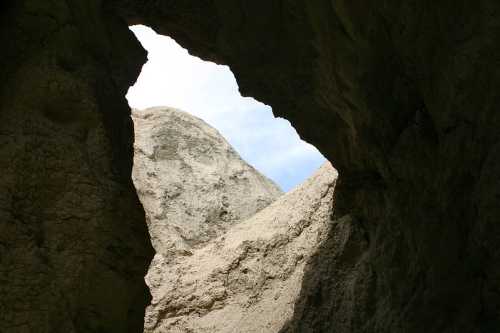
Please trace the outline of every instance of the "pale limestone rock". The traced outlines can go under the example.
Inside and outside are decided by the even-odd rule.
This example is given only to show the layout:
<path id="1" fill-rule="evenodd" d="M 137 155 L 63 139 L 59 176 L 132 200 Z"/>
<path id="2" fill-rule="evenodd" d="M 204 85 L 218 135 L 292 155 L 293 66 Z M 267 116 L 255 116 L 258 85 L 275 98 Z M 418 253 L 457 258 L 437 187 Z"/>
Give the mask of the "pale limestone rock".
<path id="1" fill-rule="evenodd" d="M 295 303 L 301 290 L 304 267 L 328 233 L 333 209 L 333 192 L 337 173 L 328 162 L 302 185 L 282 196 L 276 185 L 245 163 L 217 131 L 202 121 L 184 112 L 167 108 L 154 108 L 132 113 L 136 129 L 135 156 L 133 178 L 146 212 L 148 224 L 157 253 L 146 278 L 154 299 L 146 311 L 145 332 L 276 333 L 292 318 Z"/>
<path id="2" fill-rule="evenodd" d="M 133 178 L 140 199 L 145 209 L 147 221 L 155 251 L 164 255 L 173 252 L 188 252 L 220 234 L 229 226 L 236 222 L 249 217 L 275 200 L 282 192 L 275 184 L 246 163 L 217 131 L 200 119 L 180 110 L 163 107 L 157 107 L 144 110 L 133 110 L 133 117 L 135 128 L 135 152 Z"/>

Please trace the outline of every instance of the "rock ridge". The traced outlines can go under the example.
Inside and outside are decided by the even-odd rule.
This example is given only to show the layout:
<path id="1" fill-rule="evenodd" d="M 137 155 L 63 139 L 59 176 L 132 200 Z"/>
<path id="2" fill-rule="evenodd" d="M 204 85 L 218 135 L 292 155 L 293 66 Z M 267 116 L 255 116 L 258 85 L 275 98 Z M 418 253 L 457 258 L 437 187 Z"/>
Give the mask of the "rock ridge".
<path id="1" fill-rule="evenodd" d="M 141 201 L 146 211 L 146 219 L 156 252 L 165 255 L 170 252 L 187 252 L 217 236 L 233 223 L 249 217 L 275 200 L 282 192 L 277 185 L 246 163 L 221 135 L 218 131 L 207 124 L 202 120 L 183 111 L 166 107 L 155 107 L 144 110 L 133 110 L 132 117 L 135 123 L 134 166 L 132 176 Z"/>
<path id="2" fill-rule="evenodd" d="M 157 107 L 144 110 L 133 110 L 136 138 L 133 177 L 139 197 L 145 208 L 147 221 L 153 244 L 157 251 L 145 280 L 154 298 L 146 313 L 144 333 L 175 332 L 217 332 L 276 333 L 292 317 L 294 305 L 300 293 L 303 271 L 306 263 L 327 234 L 333 211 L 333 192 L 337 173 L 328 162 L 309 179 L 289 193 L 282 194 L 276 185 L 243 161 L 234 150 L 217 131 L 201 120 L 180 110 L 163 107 Z"/>

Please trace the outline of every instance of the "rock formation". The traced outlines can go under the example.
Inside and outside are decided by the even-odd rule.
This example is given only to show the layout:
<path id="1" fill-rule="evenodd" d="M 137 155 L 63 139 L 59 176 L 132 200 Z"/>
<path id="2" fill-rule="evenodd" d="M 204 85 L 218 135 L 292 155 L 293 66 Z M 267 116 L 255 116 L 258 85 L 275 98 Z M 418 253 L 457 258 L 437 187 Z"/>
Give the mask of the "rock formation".
<path id="1" fill-rule="evenodd" d="M 114 8 L 131 22 L 149 25 L 160 33 L 171 36 L 192 53 L 202 58 L 229 65 L 234 72 L 242 92 L 272 106 L 274 114 L 288 119 L 304 139 L 315 145 L 340 173 L 336 194 L 336 218 L 350 217 L 349 239 L 361 241 L 349 255 L 335 258 L 335 228 L 331 232 L 329 246 L 322 247 L 306 270 L 301 299 L 295 308 L 295 317 L 287 329 L 294 332 L 490 332 L 500 330 L 500 223 L 500 176 L 500 114 L 497 109 L 500 94 L 495 87 L 500 83 L 500 70 L 497 65 L 500 41 L 500 2 L 494 0 L 466 1 L 294 1 L 205 1 L 201 3 L 181 2 L 143 2 L 127 0 Z M 333 263 L 326 271 L 317 265 L 325 262 Z"/>
<path id="2" fill-rule="evenodd" d="M 305 266 L 319 245 L 328 234 L 332 213 L 334 186 L 337 173 L 327 162 L 307 181 L 253 216 L 229 228 L 227 232 L 186 256 L 173 257 L 159 265 L 151 267 L 148 277 L 151 286 L 151 274 L 155 277 L 153 287 L 153 302 L 146 313 L 145 332 L 186 332 L 231 333 L 237 332 L 254 333 L 277 333 L 292 316 L 295 303 L 299 295 Z"/>
<path id="3" fill-rule="evenodd" d="M 2 80 L 0 87 L 0 333 L 61 333 L 104 332 L 108 333 L 141 332 L 143 327 L 144 310 L 151 300 L 144 278 L 153 254 L 141 206 L 131 180 L 133 129 L 125 96 L 127 89 L 135 80 L 145 59 L 145 52 L 140 48 L 124 22 L 115 15 L 106 11 L 95 1 L 6 1 L 0 2 L 0 76 Z"/>
<path id="4" fill-rule="evenodd" d="M 201 1 L 75 0 L 59 1 L 7 0 L 0 3 L 1 86 L 0 99 L 0 332 L 139 332 L 148 295 L 142 278 L 152 254 L 145 226 L 144 217 L 130 179 L 133 133 L 124 94 L 137 76 L 146 56 L 126 25 L 143 23 L 177 40 L 193 54 L 232 67 L 242 92 L 272 106 L 275 114 L 290 120 L 301 136 L 316 146 L 335 166 L 340 175 L 336 190 L 336 215 L 349 221 L 350 228 L 331 229 L 326 241 L 306 267 L 301 295 L 287 329 L 296 332 L 495 332 L 500 326 L 500 204 L 500 138 L 499 87 L 500 2 L 496 0 L 460 1 L 396 1 L 392 0 L 342 1 L 310 0 Z M 346 232 L 354 250 L 336 258 L 332 253 L 338 231 Z M 328 269 L 317 266 L 325 262 L 331 263 Z"/>
<path id="5" fill-rule="evenodd" d="M 231 225 L 254 214 L 274 201 L 282 192 L 273 182 L 262 175 L 241 159 L 236 152 L 217 131 L 200 119 L 181 111 L 169 108 L 159 107 L 145 110 L 134 110 L 133 117 L 135 128 L 135 146 L 133 180 L 146 213 L 146 218 L 153 245 L 157 253 L 167 255 L 171 252 L 187 252 L 224 232 Z"/>
<path id="6" fill-rule="evenodd" d="M 327 234 L 333 212 L 333 192 L 336 176 L 335 171 L 328 162 L 312 177 L 300 186 L 271 204 L 282 193 L 275 185 L 243 161 L 218 132 L 199 119 L 184 112 L 167 108 L 153 108 L 133 113 L 136 134 L 133 179 L 146 212 L 146 218 L 154 246 L 158 252 L 152 263 L 146 279 L 153 296 L 152 304 L 146 311 L 145 332 L 276 333 L 292 317 L 294 304 L 300 292 L 305 264 Z"/>

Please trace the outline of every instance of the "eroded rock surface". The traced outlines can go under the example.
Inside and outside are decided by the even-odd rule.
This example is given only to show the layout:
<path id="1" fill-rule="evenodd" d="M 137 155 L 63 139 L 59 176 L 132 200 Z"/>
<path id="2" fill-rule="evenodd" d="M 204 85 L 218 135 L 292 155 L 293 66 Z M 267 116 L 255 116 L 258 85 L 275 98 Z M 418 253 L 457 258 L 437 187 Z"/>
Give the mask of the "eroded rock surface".
<path id="1" fill-rule="evenodd" d="M 500 217 L 500 111 L 498 55 L 500 51 L 500 2 L 496 0 L 462 1 L 399 1 L 389 0 L 347 1 L 339 0 L 229 1 L 221 0 L 190 2 L 111 0 L 117 11 L 131 22 L 149 25 L 161 33 L 172 37 L 197 56 L 231 66 L 242 92 L 272 106 L 275 114 L 289 120 L 303 138 L 315 145 L 340 173 L 336 195 L 336 215 L 351 215 L 353 239 L 365 240 L 352 255 L 334 259 L 331 250 L 335 243 L 320 249 L 304 280 L 303 299 L 297 307 L 294 322 L 288 329 L 299 333 L 312 332 L 492 332 L 500 330 Z M 322 261 L 334 264 L 325 274 L 320 274 Z M 333 230 L 328 239 L 336 239 Z M 349 267 L 349 274 L 341 267 Z"/>
<path id="2" fill-rule="evenodd" d="M 316 146 L 340 171 L 335 212 L 340 216 L 350 215 L 355 236 L 368 242 L 358 251 L 332 262 L 331 246 L 321 247 L 305 273 L 302 296 L 289 329 L 298 332 L 495 332 L 500 326 L 500 204 L 500 138 L 499 87 L 500 2 L 496 0 L 462 1 L 385 1 L 298 0 L 210 1 L 76 0 L 58 1 L 8 0 L 0 2 L 0 70 L 2 81 L 0 92 L 0 229 L 0 330 L 10 332 L 121 332 L 142 330 L 142 309 L 148 298 L 142 277 L 151 254 L 141 211 L 130 180 L 132 132 L 124 95 L 138 74 L 146 56 L 127 28 L 127 24 L 144 23 L 173 38 L 200 57 L 231 66 L 242 92 L 272 106 L 275 114 L 290 120 L 301 136 Z M 317 275 L 319 262 L 337 263 L 324 274 Z M 351 268 L 348 275 L 335 268 L 339 261 Z"/>
<path id="3" fill-rule="evenodd" d="M 158 252 L 150 267 L 146 280 L 151 289 L 153 300 L 146 313 L 145 332 L 215 332 L 275 333 L 292 317 L 294 304 L 300 292 L 305 264 L 328 233 L 329 223 L 333 213 L 333 191 L 337 172 L 327 163 L 312 177 L 293 191 L 283 195 L 276 185 L 243 161 L 234 150 L 217 131 L 201 120 L 184 112 L 169 108 L 160 107 L 133 111 L 136 135 L 133 179 L 144 207 L 153 244 Z"/>
<path id="4" fill-rule="evenodd" d="M 274 183 L 245 162 L 218 132 L 202 120 L 182 111 L 164 107 L 157 107 L 144 110 L 134 110 L 133 117 L 135 128 L 135 149 L 133 175 L 133 180 L 146 213 L 146 217 L 153 244 L 157 253 L 163 254 L 188 252 L 220 234 L 233 224 L 251 216 L 274 201 L 282 192 Z"/>
<path id="5" fill-rule="evenodd" d="M 229 228 L 225 233 L 187 255 L 165 257 L 153 263 L 147 278 L 149 284 L 152 288 L 153 300 L 146 313 L 145 332 L 167 333 L 171 332 L 244 333 L 276 333 L 292 318 L 294 306 L 300 293 L 305 265 L 320 243 L 327 237 L 333 210 L 333 192 L 337 173 L 327 162 L 309 179 L 299 187 L 281 197 L 269 206 L 250 218 Z"/>
<path id="6" fill-rule="evenodd" d="M 190 256 L 180 257 L 162 264 L 163 277 L 157 287 L 160 297 L 153 293 L 153 306 L 147 311 L 145 332 L 192 332 L 225 333 L 243 332 L 248 333 L 277 333 L 293 315 L 294 305 L 300 294 L 305 266 L 319 245 L 327 237 L 333 210 L 333 193 L 337 173 L 327 162 L 307 181 L 250 218 L 230 228 L 227 232 L 196 251 Z"/>
<path id="7" fill-rule="evenodd" d="M 0 76 L 2 80 L 0 87 L 0 333 L 41 333 L 140 332 L 143 326 L 144 308 L 149 303 L 150 295 L 143 279 L 153 255 L 141 206 L 131 180 L 133 131 L 129 108 L 124 97 L 129 86 L 134 82 L 146 55 L 120 18 L 103 8 L 98 1 L 22 1 L 2 1 L 0 5 Z"/>
<path id="8" fill-rule="evenodd" d="M 246 163 L 217 131 L 200 119 L 176 109 L 160 107 L 143 110 L 134 110 L 133 116 L 135 127 L 135 149 L 133 175 L 135 185 L 146 212 L 146 218 L 153 243 L 157 253 L 151 265 L 147 280 L 155 300 L 148 310 L 146 328 L 156 327 L 165 315 L 165 307 L 173 307 L 171 298 L 177 295 L 182 298 L 192 299 L 208 290 L 201 298 L 198 308 L 207 307 L 213 298 L 212 292 L 219 293 L 213 286 L 200 280 L 200 290 L 179 281 L 183 279 L 196 279 L 196 274 L 179 265 L 187 259 L 196 260 L 190 265 L 194 270 L 211 269 L 216 267 L 205 267 L 195 259 L 201 249 L 208 249 L 207 243 L 223 234 L 237 223 L 247 219 L 273 202 L 282 194 L 281 190 L 272 182 Z M 191 305 L 174 300 L 178 307 L 185 307 L 181 311 L 190 312 Z M 211 263 L 217 266 L 220 262 L 214 257 Z"/>

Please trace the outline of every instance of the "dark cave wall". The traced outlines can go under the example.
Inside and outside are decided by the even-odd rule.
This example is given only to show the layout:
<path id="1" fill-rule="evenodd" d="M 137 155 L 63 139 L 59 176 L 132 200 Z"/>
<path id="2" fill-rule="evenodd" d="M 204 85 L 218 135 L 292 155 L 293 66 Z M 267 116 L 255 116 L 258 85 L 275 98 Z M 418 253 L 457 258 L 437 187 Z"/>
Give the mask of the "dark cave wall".
<path id="1" fill-rule="evenodd" d="M 128 108 L 123 96 L 145 60 L 145 54 L 117 15 L 131 23 L 144 23 L 173 38 L 199 57 L 230 65 L 237 78 L 241 91 L 273 106 L 275 114 L 289 119 L 303 138 L 317 146 L 340 172 L 336 201 L 337 217 L 329 238 L 309 264 L 293 320 L 282 331 L 287 332 L 489 332 L 500 331 L 500 249 L 500 143 L 499 83 L 500 3 L 494 0 L 462 1 L 394 1 L 258 0 L 142 1 L 124 0 L 90 1 L 3 1 L 0 24 L 1 53 L 0 128 L 0 332 L 139 332 L 148 294 L 142 279 L 151 255 L 143 214 L 130 181 L 132 131 Z"/>
<path id="2" fill-rule="evenodd" d="M 132 158 L 133 128 L 124 94 L 137 77 L 146 55 L 121 19 L 103 10 L 100 1 L 26 1 L 2 1 L 0 24 L 0 69 L 2 80 L 0 93 L 0 333 L 32 332 L 141 332 L 145 307 L 149 302 L 149 294 L 143 279 L 152 256 L 143 212 L 130 179 Z"/>
<path id="3" fill-rule="evenodd" d="M 499 91 L 500 2 L 494 1 L 290 1 L 129 1 L 110 2 L 131 23 L 142 23 L 174 38 L 194 54 L 206 59 L 229 65 L 237 78 L 241 91 L 273 106 L 275 114 L 289 119 L 303 138 L 317 146 L 334 164 L 340 173 L 336 199 L 337 217 L 328 240 L 309 265 L 294 320 L 283 328 L 285 332 L 500 332 L 499 232 L 500 204 L 500 134 Z"/>

